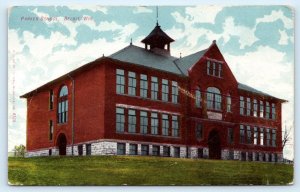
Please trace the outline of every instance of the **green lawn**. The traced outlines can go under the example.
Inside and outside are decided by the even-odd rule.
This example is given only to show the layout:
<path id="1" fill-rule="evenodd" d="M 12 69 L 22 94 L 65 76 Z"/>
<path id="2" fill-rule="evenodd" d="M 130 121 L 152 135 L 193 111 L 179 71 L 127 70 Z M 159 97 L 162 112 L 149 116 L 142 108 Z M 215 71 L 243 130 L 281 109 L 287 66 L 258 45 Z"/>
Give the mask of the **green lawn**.
<path id="1" fill-rule="evenodd" d="M 246 185 L 250 184 L 257 185 L 282 185 L 291 183 L 293 180 L 293 165 L 267 163 L 249 162 L 231 161 L 180 159 L 174 158 L 118 156 L 94 156 L 92 157 L 49 157 L 27 158 L 17 158 L 9 157 L 8 162 L 8 179 L 10 184 L 17 185 L 112 185 Z"/>

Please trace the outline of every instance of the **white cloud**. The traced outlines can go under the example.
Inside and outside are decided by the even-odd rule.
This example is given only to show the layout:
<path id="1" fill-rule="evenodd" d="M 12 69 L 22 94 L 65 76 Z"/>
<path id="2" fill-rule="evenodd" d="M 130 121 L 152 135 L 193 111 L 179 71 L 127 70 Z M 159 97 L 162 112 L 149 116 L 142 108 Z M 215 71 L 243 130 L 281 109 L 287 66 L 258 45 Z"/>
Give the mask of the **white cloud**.
<path id="1" fill-rule="evenodd" d="M 261 22 L 273 22 L 277 20 L 282 20 L 283 24 L 284 22 L 284 27 L 288 29 L 292 29 L 294 26 L 293 18 L 289 18 L 285 16 L 282 10 L 275 11 L 275 10 L 271 12 L 272 13 L 268 15 L 264 15 L 264 17 L 256 19 L 256 24 L 260 23 Z"/>
<path id="2" fill-rule="evenodd" d="M 186 9 L 186 14 L 188 14 L 188 17 L 195 22 L 202 23 L 210 23 L 214 24 L 215 18 L 218 13 L 222 10 L 222 8 L 221 6 L 211 5 L 206 5 L 208 6 L 204 6 L 188 7 Z"/>
<path id="3" fill-rule="evenodd" d="M 107 14 L 108 8 L 103 6 L 95 5 L 88 6 L 84 5 L 79 5 L 80 4 L 76 5 L 72 5 L 68 6 L 69 9 L 74 10 L 81 11 L 87 9 L 91 11 L 95 12 L 99 11 L 105 14 Z"/>
<path id="4" fill-rule="evenodd" d="M 113 31 L 120 30 L 124 27 L 122 25 L 118 24 L 114 21 L 111 22 L 105 21 L 101 22 L 100 22 L 99 26 L 97 26 L 97 29 L 99 29 L 99 31 Z M 96 28 L 95 26 L 94 30 Z"/>
<path id="5" fill-rule="evenodd" d="M 49 14 L 41 12 L 38 12 L 36 7 L 35 9 L 31 11 L 31 12 L 35 14 L 39 17 L 42 18 L 40 17 L 45 17 L 49 18 L 50 17 Z"/>
<path id="6" fill-rule="evenodd" d="M 239 82 L 243 83 L 274 96 L 283 99 L 288 100 L 288 103 L 284 103 L 282 107 L 282 123 L 283 127 L 285 121 L 288 126 L 293 126 L 294 122 L 294 79 L 293 74 L 294 67 L 293 63 L 288 63 L 284 61 L 285 53 L 276 50 L 270 47 L 266 46 L 260 46 L 253 52 L 247 52 L 246 54 L 239 56 L 235 56 L 224 52 L 224 56 L 227 62 L 236 78 Z M 289 145 L 285 150 L 290 152 L 284 154 L 289 158 L 293 158 L 293 146 Z M 293 140 L 293 133 L 292 138 Z"/>
<path id="7" fill-rule="evenodd" d="M 153 10 L 143 6 L 138 6 L 140 7 L 136 7 L 133 11 L 134 14 L 145 13 L 152 13 L 153 11 Z"/>
<path id="8" fill-rule="evenodd" d="M 280 39 L 278 43 L 278 44 L 283 45 L 287 45 L 288 43 L 289 37 L 286 32 L 285 30 L 279 30 L 280 35 Z"/>
<path id="9" fill-rule="evenodd" d="M 229 41 L 232 36 L 240 37 L 239 38 L 240 48 L 242 49 L 246 47 L 244 46 L 251 46 L 254 42 L 258 40 L 258 39 L 255 35 L 255 28 L 252 28 L 252 29 L 245 26 L 240 25 L 236 25 L 233 17 L 230 17 L 226 18 L 224 23 L 223 24 L 223 30 L 224 30 L 222 35 L 225 43 Z"/>

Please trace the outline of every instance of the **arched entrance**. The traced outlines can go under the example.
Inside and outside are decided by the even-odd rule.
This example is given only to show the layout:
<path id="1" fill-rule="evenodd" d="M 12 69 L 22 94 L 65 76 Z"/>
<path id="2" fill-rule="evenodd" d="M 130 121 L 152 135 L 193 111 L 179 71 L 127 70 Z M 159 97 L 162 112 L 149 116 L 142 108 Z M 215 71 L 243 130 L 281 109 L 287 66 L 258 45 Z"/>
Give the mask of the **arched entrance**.
<path id="1" fill-rule="evenodd" d="M 221 144 L 219 134 L 217 130 L 212 130 L 209 134 L 208 140 L 209 154 L 209 159 L 221 159 Z"/>
<path id="2" fill-rule="evenodd" d="M 57 139 L 57 145 L 59 149 L 59 155 L 66 155 L 66 150 L 67 140 L 65 134 L 61 133 L 61 135 L 60 133 Z"/>

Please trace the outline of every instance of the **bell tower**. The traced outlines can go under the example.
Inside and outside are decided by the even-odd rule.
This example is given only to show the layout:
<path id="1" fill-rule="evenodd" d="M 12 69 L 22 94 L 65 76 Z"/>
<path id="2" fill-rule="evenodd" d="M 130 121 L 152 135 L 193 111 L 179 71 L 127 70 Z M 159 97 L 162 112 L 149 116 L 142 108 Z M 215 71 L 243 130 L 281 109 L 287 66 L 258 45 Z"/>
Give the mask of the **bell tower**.
<path id="1" fill-rule="evenodd" d="M 161 28 L 157 21 L 156 25 L 154 28 L 147 37 L 144 38 L 141 42 L 145 44 L 145 49 L 157 53 L 157 54 L 170 55 L 170 43 L 175 41 L 165 33 Z M 157 11 L 157 18 L 158 16 L 158 9 Z"/>

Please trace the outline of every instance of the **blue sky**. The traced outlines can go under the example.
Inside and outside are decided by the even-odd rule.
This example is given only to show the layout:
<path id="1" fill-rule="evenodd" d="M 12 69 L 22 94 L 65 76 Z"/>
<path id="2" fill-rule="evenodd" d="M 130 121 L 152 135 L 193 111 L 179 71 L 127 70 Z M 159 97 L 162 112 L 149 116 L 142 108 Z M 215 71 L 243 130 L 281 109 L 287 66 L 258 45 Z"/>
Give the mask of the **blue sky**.
<path id="1" fill-rule="evenodd" d="M 132 37 L 134 45 L 143 46 L 140 42 L 153 28 L 156 22 L 156 7 L 130 7 L 72 6 L 28 7 L 14 7 L 9 10 L 8 33 L 8 43 L 9 79 L 8 98 L 9 102 L 8 113 L 8 150 L 12 149 L 14 145 L 25 142 L 26 118 L 26 100 L 18 99 L 20 95 L 86 63 L 104 55 L 109 55 L 128 45 Z M 283 108 L 283 123 L 289 127 L 294 125 L 294 34 L 293 11 L 287 6 L 238 6 L 233 7 L 211 6 L 188 7 L 160 6 L 158 20 L 163 30 L 176 41 L 171 44 L 171 54 L 179 58 L 180 52 L 184 56 L 205 49 L 215 40 L 231 69 L 239 82 L 244 83 L 275 96 L 289 101 Z M 56 17 L 57 21 L 25 21 L 24 17 Z M 92 20 L 84 21 L 65 21 L 64 17 L 75 17 L 89 16 Z M 284 152 L 287 157 L 293 158 L 293 142 L 290 142 Z M 13 123 L 11 115 L 15 112 L 17 121 Z"/>

